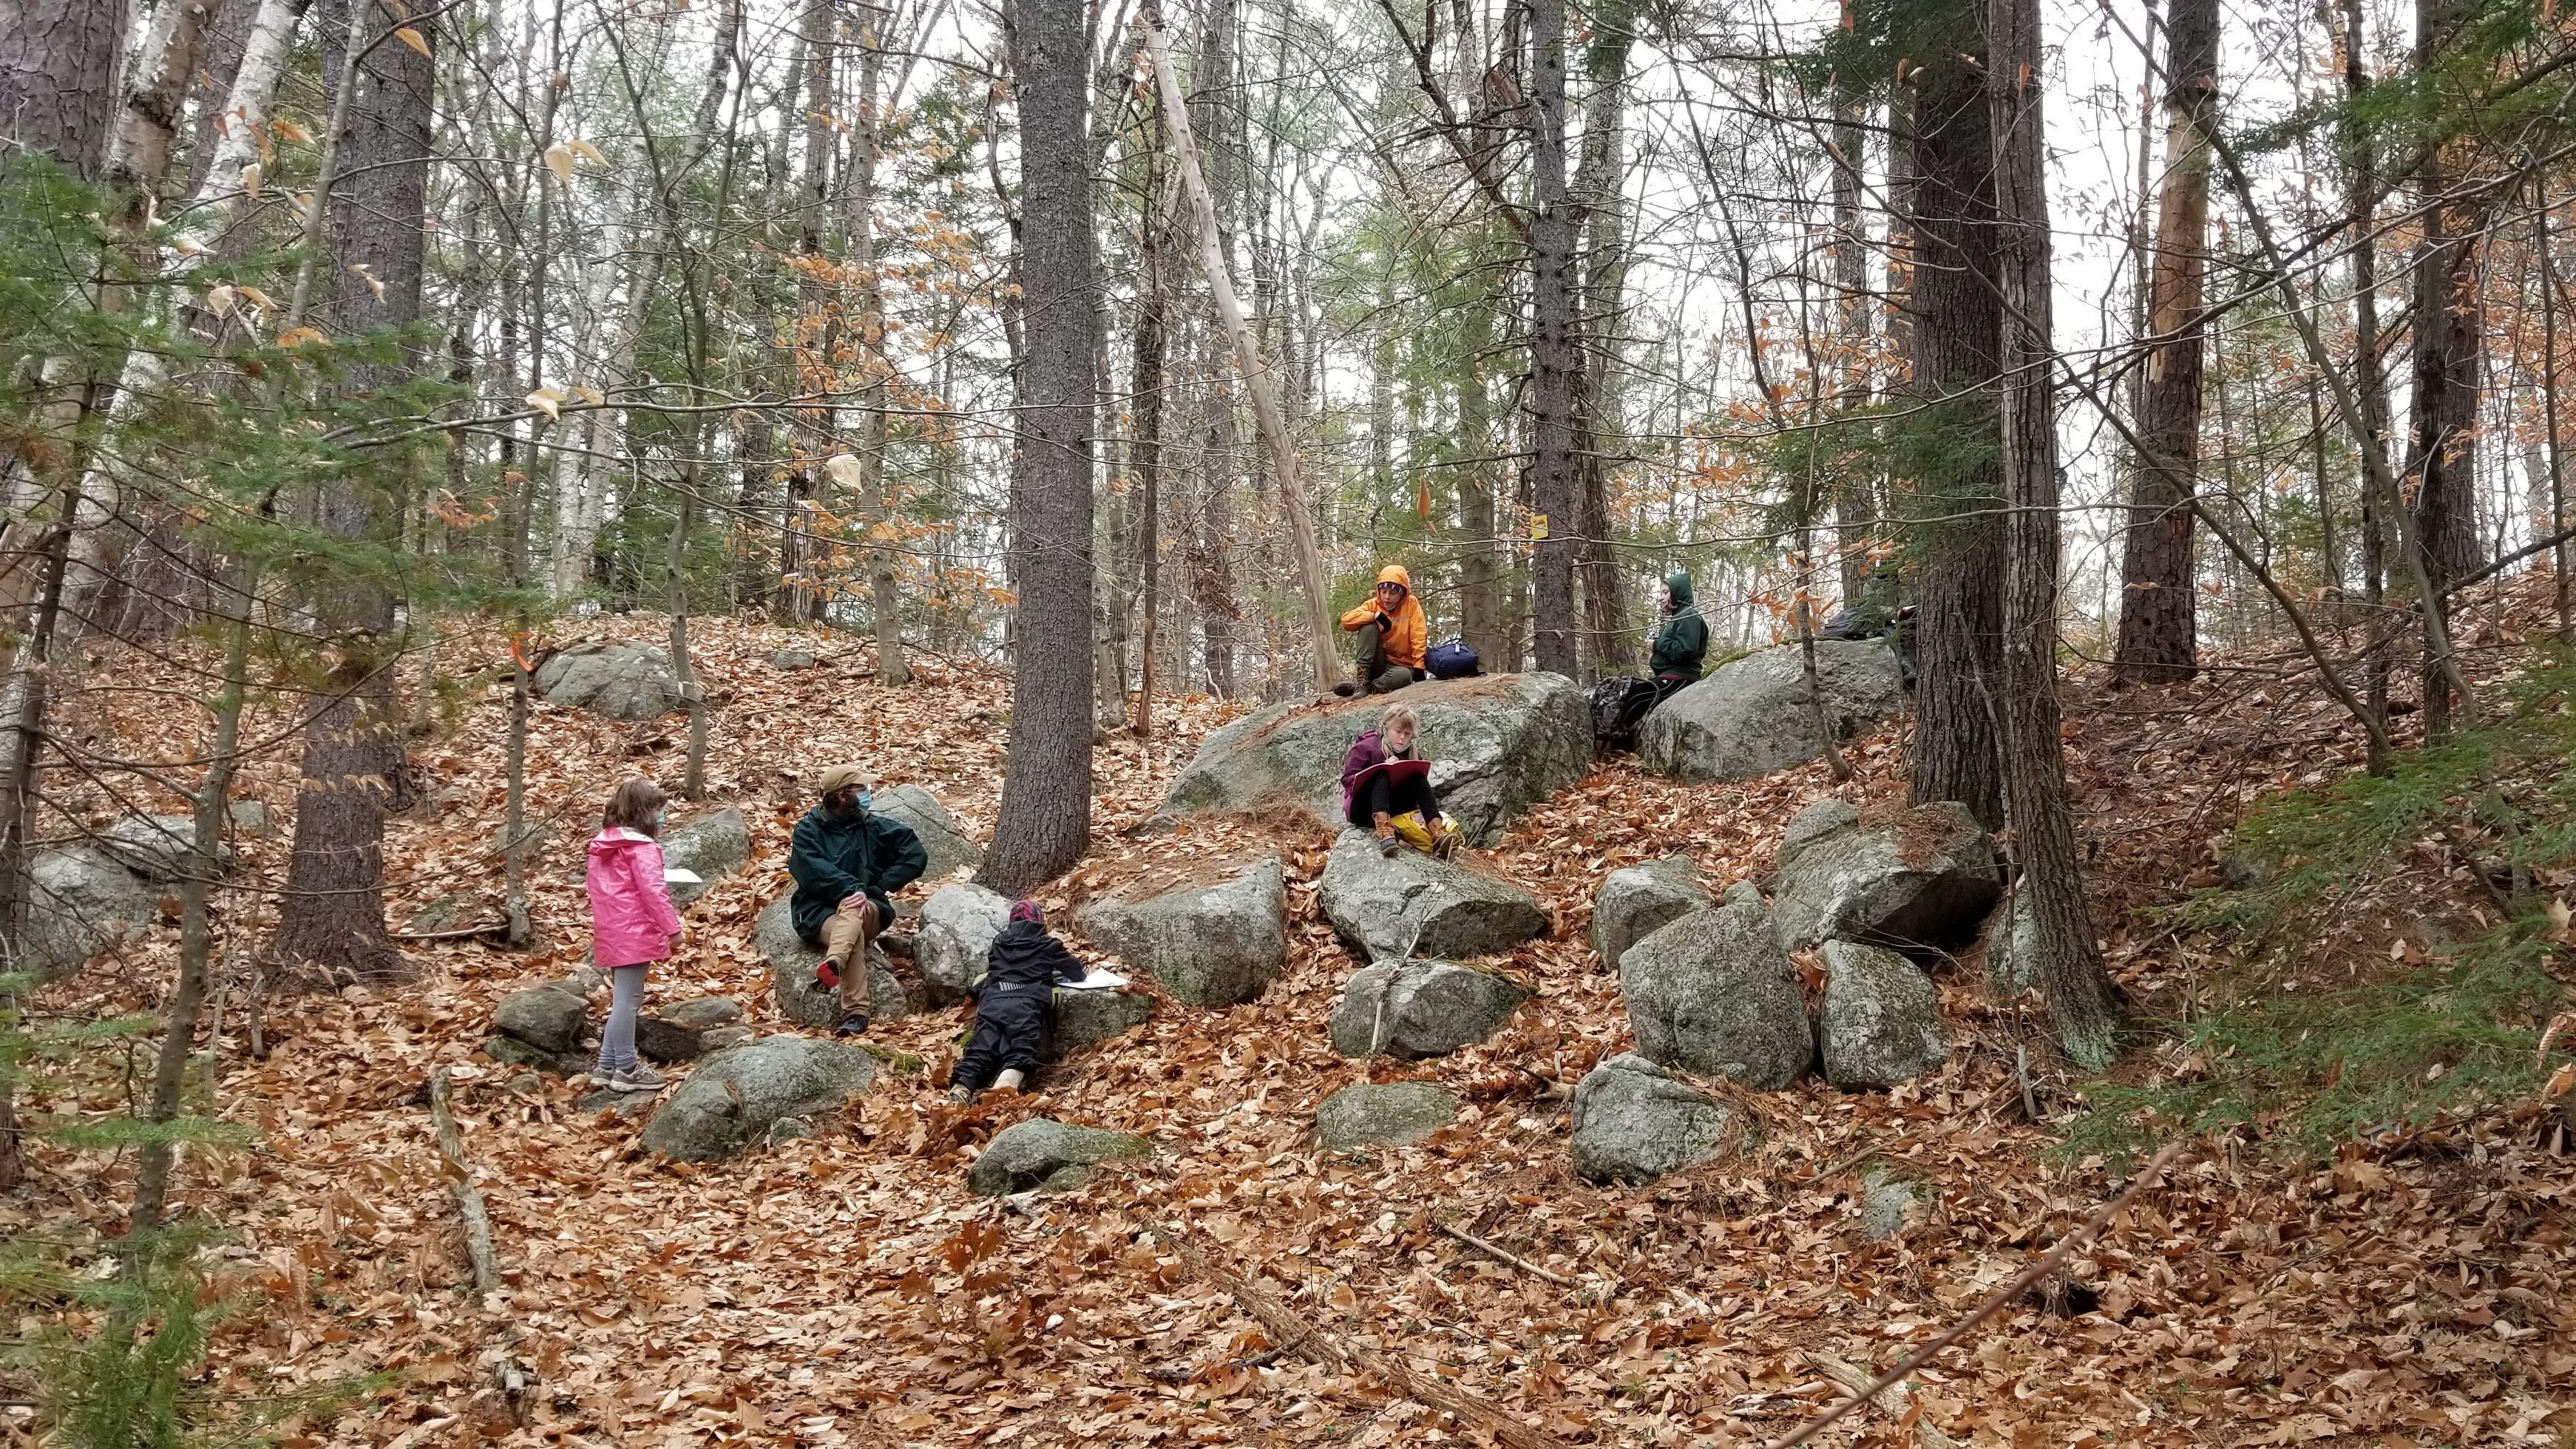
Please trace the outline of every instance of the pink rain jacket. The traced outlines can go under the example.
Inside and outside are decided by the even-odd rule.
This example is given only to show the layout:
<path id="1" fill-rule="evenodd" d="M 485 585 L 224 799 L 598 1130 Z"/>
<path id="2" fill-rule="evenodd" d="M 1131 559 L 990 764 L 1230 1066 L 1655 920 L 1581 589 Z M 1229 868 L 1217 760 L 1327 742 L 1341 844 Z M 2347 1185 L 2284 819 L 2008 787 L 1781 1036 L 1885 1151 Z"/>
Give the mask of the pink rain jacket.
<path id="1" fill-rule="evenodd" d="M 593 919 L 595 963 L 601 970 L 662 960 L 669 956 L 670 938 L 682 929 L 680 918 L 669 897 L 660 846 L 654 839 L 622 827 L 604 829 L 589 842 L 586 883 Z"/>

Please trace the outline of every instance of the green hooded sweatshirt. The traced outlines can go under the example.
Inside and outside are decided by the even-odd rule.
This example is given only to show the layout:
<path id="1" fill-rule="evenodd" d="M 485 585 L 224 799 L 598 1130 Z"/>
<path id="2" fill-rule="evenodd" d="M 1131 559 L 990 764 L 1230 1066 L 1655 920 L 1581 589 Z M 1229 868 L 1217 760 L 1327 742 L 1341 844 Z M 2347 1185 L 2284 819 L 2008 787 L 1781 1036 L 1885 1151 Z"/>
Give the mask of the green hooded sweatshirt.
<path id="1" fill-rule="evenodd" d="M 810 942 L 816 940 L 821 927 L 850 893 L 864 893 L 876 904 L 881 922 L 890 923 L 893 917 L 889 893 L 917 880 L 927 866 L 926 853 L 912 830 L 897 820 L 862 810 L 839 816 L 818 803 L 793 828 L 788 866 L 796 885 L 791 911 L 797 935 Z"/>
<path id="2" fill-rule="evenodd" d="M 1655 641 L 1649 665 L 1649 674 L 1697 680 L 1702 672 L 1708 641 L 1707 626 L 1697 611 L 1692 581 L 1686 572 L 1675 571 L 1664 580 L 1671 597 L 1669 614 Z"/>

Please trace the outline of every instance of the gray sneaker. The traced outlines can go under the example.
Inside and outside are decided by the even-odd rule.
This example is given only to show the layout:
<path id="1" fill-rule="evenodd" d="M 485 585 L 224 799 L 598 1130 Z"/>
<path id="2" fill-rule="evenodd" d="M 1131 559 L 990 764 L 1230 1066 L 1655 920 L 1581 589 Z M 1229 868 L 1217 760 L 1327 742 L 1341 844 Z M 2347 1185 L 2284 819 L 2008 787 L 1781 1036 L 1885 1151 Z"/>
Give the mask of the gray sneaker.
<path id="1" fill-rule="evenodd" d="M 658 1092 L 667 1085 L 666 1079 L 649 1067 L 639 1063 L 631 1067 L 609 1074 L 606 1085 L 610 1090 L 620 1092 Z"/>

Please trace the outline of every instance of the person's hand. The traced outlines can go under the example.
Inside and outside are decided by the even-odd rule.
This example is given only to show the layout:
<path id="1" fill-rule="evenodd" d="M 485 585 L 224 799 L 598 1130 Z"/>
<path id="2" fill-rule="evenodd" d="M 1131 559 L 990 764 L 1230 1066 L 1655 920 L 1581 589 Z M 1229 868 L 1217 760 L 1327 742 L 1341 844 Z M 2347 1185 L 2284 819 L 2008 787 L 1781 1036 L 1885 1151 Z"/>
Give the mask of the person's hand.
<path id="1" fill-rule="evenodd" d="M 857 891 L 846 896 L 838 903 L 838 909 L 847 911 L 856 908 L 869 900 L 864 891 Z"/>

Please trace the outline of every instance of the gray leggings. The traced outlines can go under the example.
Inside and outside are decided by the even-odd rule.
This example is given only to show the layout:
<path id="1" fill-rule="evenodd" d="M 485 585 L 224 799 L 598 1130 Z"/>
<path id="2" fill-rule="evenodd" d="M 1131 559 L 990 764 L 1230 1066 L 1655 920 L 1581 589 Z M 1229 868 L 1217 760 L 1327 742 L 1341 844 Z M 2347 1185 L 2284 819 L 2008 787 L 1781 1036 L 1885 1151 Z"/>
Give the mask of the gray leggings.
<path id="1" fill-rule="evenodd" d="M 601 1075 L 633 1068 L 638 1062 L 636 1047 L 636 1025 L 647 968 L 640 964 L 611 968 L 612 1003 L 603 1029 L 597 1068 Z"/>

